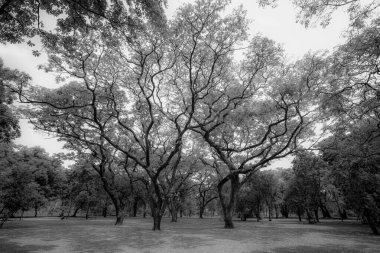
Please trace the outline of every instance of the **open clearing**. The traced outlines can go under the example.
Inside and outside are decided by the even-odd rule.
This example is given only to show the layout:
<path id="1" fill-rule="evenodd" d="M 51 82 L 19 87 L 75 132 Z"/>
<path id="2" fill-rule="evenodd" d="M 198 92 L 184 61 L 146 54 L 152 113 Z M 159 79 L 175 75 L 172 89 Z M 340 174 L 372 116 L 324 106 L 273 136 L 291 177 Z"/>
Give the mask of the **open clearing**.
<path id="1" fill-rule="evenodd" d="M 372 235 L 369 227 L 353 221 L 340 222 L 335 220 L 323 220 L 320 224 L 310 225 L 305 222 L 300 223 L 293 219 L 282 219 L 258 222 L 251 220 L 245 222 L 235 221 L 235 229 L 229 230 L 223 228 L 223 223 L 217 219 L 207 219 L 183 218 L 177 223 L 171 223 L 169 219 L 163 218 L 162 231 L 151 231 L 152 219 L 132 218 L 127 218 L 122 226 L 113 226 L 114 219 L 99 218 L 87 220 L 76 218 L 61 220 L 57 218 L 27 218 L 21 221 L 16 220 L 6 223 L 0 231 L 0 252 L 138 252 L 195 252 L 199 253 L 208 252 L 279 252 L 283 253 L 302 252 L 380 252 L 380 238 Z"/>

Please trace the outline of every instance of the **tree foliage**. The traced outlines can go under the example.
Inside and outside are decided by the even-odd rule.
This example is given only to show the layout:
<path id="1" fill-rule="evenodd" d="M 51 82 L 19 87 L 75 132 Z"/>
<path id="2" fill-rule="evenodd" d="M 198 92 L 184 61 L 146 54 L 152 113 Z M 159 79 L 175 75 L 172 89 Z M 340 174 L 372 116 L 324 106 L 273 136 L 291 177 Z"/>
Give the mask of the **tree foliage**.
<path id="1" fill-rule="evenodd" d="M 104 25 L 112 28 L 127 27 L 132 30 L 141 26 L 147 18 L 153 23 L 160 25 L 165 24 L 163 9 L 164 1 L 141 0 L 131 1 L 124 1 L 114 0 L 110 1 L 104 0 L 99 1 L 81 0 L 63 0 L 55 1 L 47 0 L 39 1 L 3 0 L 0 5 L 0 42 L 5 43 L 18 43 L 22 42 L 27 38 L 31 38 L 37 35 L 42 35 L 53 34 L 43 26 L 46 18 L 48 23 L 51 20 L 56 20 L 57 34 L 67 35 L 76 30 L 96 30 L 100 26 Z M 33 44 L 29 40 L 28 44 Z"/>

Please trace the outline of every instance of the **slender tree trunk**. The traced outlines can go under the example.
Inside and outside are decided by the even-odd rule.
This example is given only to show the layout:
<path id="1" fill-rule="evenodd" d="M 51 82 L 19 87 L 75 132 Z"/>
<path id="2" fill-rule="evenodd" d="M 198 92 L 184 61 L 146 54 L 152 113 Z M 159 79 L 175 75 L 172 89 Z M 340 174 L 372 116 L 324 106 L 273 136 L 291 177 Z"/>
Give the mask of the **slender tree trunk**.
<path id="1" fill-rule="evenodd" d="M 88 203 L 86 211 L 86 217 L 85 215 L 86 221 L 89 217 L 89 214 L 90 206 Z"/>
<path id="2" fill-rule="evenodd" d="M 316 222 L 319 222 L 319 216 L 318 209 L 317 207 L 314 211 L 315 215 L 315 218 Z"/>
<path id="3" fill-rule="evenodd" d="M 372 231 L 375 235 L 380 235 L 380 233 L 377 227 L 377 225 L 373 218 L 371 214 L 371 210 L 367 208 L 365 208 L 363 213 L 365 217 L 367 220 L 368 224 L 370 227 Z"/>
<path id="4" fill-rule="evenodd" d="M 77 207 L 74 211 L 74 212 L 71 217 L 76 217 L 78 210 L 79 212 L 80 207 Z"/>
<path id="5" fill-rule="evenodd" d="M 35 206 L 34 211 L 34 217 L 37 217 L 38 215 L 38 208 L 39 207 Z"/>
<path id="6" fill-rule="evenodd" d="M 278 211 L 279 207 L 276 203 L 275 208 L 275 215 L 277 220 L 279 217 L 279 209 Z"/>
<path id="7" fill-rule="evenodd" d="M 9 213 L 5 213 L 0 222 L 0 230 L 2 228 L 5 222 L 9 219 L 10 215 Z"/>
<path id="8" fill-rule="evenodd" d="M 105 219 L 107 217 L 108 207 L 107 202 L 103 208 L 102 215 Z"/>
<path id="9" fill-rule="evenodd" d="M 257 221 L 258 223 L 261 219 L 261 216 L 260 215 L 261 211 L 260 204 L 257 204 L 257 205 L 254 211 Z"/>

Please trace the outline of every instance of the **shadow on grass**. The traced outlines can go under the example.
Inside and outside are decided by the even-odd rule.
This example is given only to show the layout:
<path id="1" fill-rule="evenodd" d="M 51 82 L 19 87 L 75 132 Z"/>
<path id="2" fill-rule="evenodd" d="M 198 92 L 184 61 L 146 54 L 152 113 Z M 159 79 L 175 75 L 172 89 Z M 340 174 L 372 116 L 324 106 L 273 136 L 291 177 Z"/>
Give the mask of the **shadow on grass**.
<path id="1" fill-rule="evenodd" d="M 14 243 L 8 242 L 2 239 L 0 239 L 0 252 L 5 253 L 15 253 L 15 252 L 19 253 L 38 252 L 45 252 L 53 250 L 58 247 L 55 245 L 18 245 Z"/>

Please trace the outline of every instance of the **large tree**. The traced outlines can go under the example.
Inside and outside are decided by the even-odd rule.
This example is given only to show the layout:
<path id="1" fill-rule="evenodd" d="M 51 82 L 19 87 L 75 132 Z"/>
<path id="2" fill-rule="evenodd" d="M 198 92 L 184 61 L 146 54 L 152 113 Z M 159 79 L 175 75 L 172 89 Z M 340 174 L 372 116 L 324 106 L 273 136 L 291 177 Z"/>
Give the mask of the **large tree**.
<path id="1" fill-rule="evenodd" d="M 160 221 L 167 204 L 163 177 L 169 171 L 176 172 L 181 160 L 182 151 L 191 135 L 185 134 L 190 130 L 202 137 L 216 157 L 227 169 L 218 185 L 226 227 L 232 227 L 232 211 L 240 181 L 239 175 L 247 175 L 277 158 L 284 157 L 294 149 L 309 123 L 308 118 L 314 115 L 307 106 L 312 102 L 315 73 L 322 67 L 318 58 L 311 56 L 288 67 L 283 60 L 282 50 L 271 40 L 258 36 L 254 37 L 247 47 L 244 60 L 237 62 L 233 58 L 241 42 L 246 42 L 247 21 L 243 9 L 237 9 L 226 15 L 222 15 L 228 1 L 199 1 L 181 8 L 167 30 L 147 25 L 145 29 L 137 31 L 135 39 L 131 41 L 122 30 L 107 30 L 79 33 L 73 45 L 71 38 L 59 37 L 46 40 L 50 57 L 46 70 L 58 73 L 61 80 L 67 79 L 69 83 L 55 90 L 32 87 L 18 89 L 21 101 L 36 105 L 33 111 L 29 111 L 32 122 L 37 128 L 56 134 L 87 154 L 97 158 L 94 166 L 102 177 L 109 169 L 124 163 L 126 168 L 134 168 L 145 175 L 140 178 L 147 187 L 154 218 L 154 229 L 160 229 Z M 221 193 L 226 183 L 231 183 L 229 197 L 225 199 Z"/>
<path id="2" fill-rule="evenodd" d="M 18 211 L 25 211 L 33 208 L 35 211 L 47 201 L 52 200 L 59 197 L 61 191 L 64 183 L 64 176 L 62 172 L 62 164 L 58 157 L 51 157 L 42 149 L 37 147 L 29 148 L 1 143 L 0 148 L 0 211 L 1 219 L 0 228 L 7 219 Z"/>

